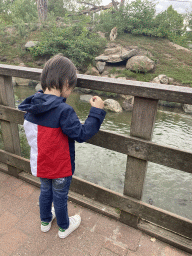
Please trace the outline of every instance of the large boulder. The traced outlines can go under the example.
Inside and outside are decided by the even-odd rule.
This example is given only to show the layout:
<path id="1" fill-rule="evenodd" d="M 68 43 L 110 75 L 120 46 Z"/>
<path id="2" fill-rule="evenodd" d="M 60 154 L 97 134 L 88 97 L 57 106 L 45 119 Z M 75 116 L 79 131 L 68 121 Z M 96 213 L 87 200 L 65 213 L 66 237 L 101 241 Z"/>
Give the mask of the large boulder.
<path id="1" fill-rule="evenodd" d="M 135 49 L 127 49 L 123 47 L 120 45 L 109 44 L 102 55 L 96 57 L 95 60 L 98 61 L 103 61 L 109 63 L 118 63 L 128 59 L 137 54 L 137 50 Z"/>
<path id="2" fill-rule="evenodd" d="M 153 61 L 147 57 L 145 56 L 134 56 L 128 60 L 126 66 L 126 68 L 132 71 L 139 72 L 148 72 L 153 70 L 155 66 L 155 65 L 154 61 Z"/>
<path id="3" fill-rule="evenodd" d="M 190 114 L 192 114 L 192 105 L 186 104 L 184 104 L 183 107 L 184 112 Z"/>
<path id="4" fill-rule="evenodd" d="M 120 102 L 115 101 L 117 100 L 110 99 L 108 99 L 104 101 L 104 108 L 107 110 L 118 113 L 121 112 L 122 112 L 122 108 L 119 103 Z"/>

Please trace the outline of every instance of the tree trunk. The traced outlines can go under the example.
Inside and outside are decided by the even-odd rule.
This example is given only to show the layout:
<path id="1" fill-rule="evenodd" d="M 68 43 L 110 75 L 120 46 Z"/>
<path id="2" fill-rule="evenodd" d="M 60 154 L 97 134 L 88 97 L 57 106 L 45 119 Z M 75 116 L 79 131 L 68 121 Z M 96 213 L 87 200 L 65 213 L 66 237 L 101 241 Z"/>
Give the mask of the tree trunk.
<path id="1" fill-rule="evenodd" d="M 121 0 L 120 7 L 120 8 L 124 7 L 125 0 Z"/>
<path id="2" fill-rule="evenodd" d="M 118 10 L 117 4 L 115 0 L 112 0 L 112 3 L 115 10 Z"/>
<path id="3" fill-rule="evenodd" d="M 37 5 L 38 13 L 39 21 L 42 22 L 46 20 L 48 11 L 48 4 L 47 6 L 48 0 L 37 0 Z"/>

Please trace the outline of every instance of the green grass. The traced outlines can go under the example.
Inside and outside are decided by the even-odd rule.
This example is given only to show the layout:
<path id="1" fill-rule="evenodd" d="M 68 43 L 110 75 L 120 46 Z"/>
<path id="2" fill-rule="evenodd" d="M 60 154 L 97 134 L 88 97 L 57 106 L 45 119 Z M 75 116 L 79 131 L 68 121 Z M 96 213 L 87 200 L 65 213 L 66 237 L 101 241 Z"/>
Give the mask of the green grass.
<path id="1" fill-rule="evenodd" d="M 175 79 L 175 81 L 185 86 L 192 86 L 192 52 L 182 51 L 184 50 L 178 50 L 169 44 L 169 40 L 160 38 L 155 38 L 144 36 L 135 36 L 131 34 L 124 34 L 117 37 L 117 39 L 113 42 L 118 43 L 124 46 L 136 46 L 145 51 L 149 51 L 148 57 L 155 61 L 156 66 L 153 72 L 145 73 L 135 73 L 125 69 L 118 69 L 118 67 L 114 67 L 109 70 L 109 76 L 114 74 L 118 77 L 125 77 L 136 80 L 141 81 L 148 82 L 160 74 L 164 74 Z M 30 40 L 41 40 L 41 32 L 50 29 L 46 27 L 41 27 L 35 31 L 31 31 L 26 29 L 24 36 L 21 36 L 18 31 L 12 35 L 10 35 L 3 29 L 1 29 L 0 34 L 0 62 L 6 64 L 19 65 L 20 62 L 24 62 L 25 65 L 31 67 L 37 67 L 42 68 L 38 64 L 32 57 L 29 52 L 26 51 L 24 47 L 25 43 Z M 5 60 L 1 61 L 1 58 Z M 151 52 L 152 58 L 150 55 Z"/>
<path id="2" fill-rule="evenodd" d="M 143 36 L 134 36 L 130 34 L 125 34 L 117 38 L 116 42 L 121 44 L 124 46 L 137 46 L 144 50 L 148 50 L 153 56 L 151 59 L 155 61 L 156 67 L 154 71 L 150 73 L 150 72 L 145 74 L 139 73 L 128 72 L 124 71 L 127 77 L 132 77 L 139 81 L 143 81 L 148 82 L 158 75 L 163 74 L 173 78 L 178 82 L 184 85 L 192 86 L 192 52 L 182 50 L 178 50 L 174 47 L 169 44 L 169 40 L 160 38 L 154 38 Z"/>

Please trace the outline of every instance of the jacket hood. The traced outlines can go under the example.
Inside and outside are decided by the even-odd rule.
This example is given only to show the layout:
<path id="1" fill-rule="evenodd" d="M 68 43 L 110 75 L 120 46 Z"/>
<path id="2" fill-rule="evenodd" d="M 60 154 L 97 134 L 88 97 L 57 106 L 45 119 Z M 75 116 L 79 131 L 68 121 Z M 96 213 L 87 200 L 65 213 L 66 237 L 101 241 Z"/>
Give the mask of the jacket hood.
<path id="1" fill-rule="evenodd" d="M 44 94 L 42 90 L 40 90 L 35 94 L 27 98 L 18 106 L 19 110 L 26 111 L 30 113 L 36 114 L 40 114 L 48 111 L 54 108 L 58 107 L 59 104 L 66 101 L 66 99 L 62 97 L 58 97 L 54 95 L 46 94 Z"/>

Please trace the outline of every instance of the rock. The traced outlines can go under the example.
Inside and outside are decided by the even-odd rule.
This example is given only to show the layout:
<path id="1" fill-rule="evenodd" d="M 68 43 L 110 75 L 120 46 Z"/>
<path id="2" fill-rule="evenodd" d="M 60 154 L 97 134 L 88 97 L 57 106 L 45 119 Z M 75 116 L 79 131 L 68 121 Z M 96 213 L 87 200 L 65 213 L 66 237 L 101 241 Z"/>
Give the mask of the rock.
<path id="1" fill-rule="evenodd" d="M 39 81 L 31 80 L 30 80 L 28 84 L 29 87 L 34 87 L 35 88 L 37 86 L 38 82 Z"/>
<path id="2" fill-rule="evenodd" d="M 155 65 L 154 61 L 153 61 L 147 57 L 145 56 L 134 56 L 132 57 L 127 61 L 126 68 L 133 71 L 140 72 L 148 72 L 153 70 L 155 66 Z"/>
<path id="3" fill-rule="evenodd" d="M 104 53 L 105 55 L 109 55 L 114 54 L 118 52 L 121 53 L 122 49 L 122 47 L 118 46 L 116 47 L 112 46 L 114 47 L 105 49 Z"/>
<path id="4" fill-rule="evenodd" d="M 133 104 L 129 103 L 126 99 L 122 104 L 122 106 L 123 110 L 128 111 L 132 111 L 133 109 Z"/>
<path id="5" fill-rule="evenodd" d="M 133 50 L 127 51 L 128 50 L 123 51 L 121 55 L 121 59 L 124 60 L 128 59 L 136 55 L 137 54 L 137 50 L 135 49 L 131 49 Z"/>
<path id="6" fill-rule="evenodd" d="M 80 87 L 78 88 L 80 92 L 81 91 L 83 93 L 84 93 L 88 94 L 92 92 L 92 90 L 91 89 L 81 88 Z"/>
<path id="7" fill-rule="evenodd" d="M 112 44 L 113 43 L 109 44 L 108 45 L 103 54 L 95 58 L 96 61 L 103 61 L 109 63 L 118 63 L 123 61 L 137 54 L 137 50 L 135 49 L 128 50 L 120 45 Z"/>
<path id="8" fill-rule="evenodd" d="M 104 101 L 104 108 L 107 110 L 111 110 L 109 111 L 115 112 L 117 113 L 122 112 L 122 108 L 119 103 L 120 102 L 115 101 L 117 100 L 110 99 L 108 99 Z"/>
<path id="9" fill-rule="evenodd" d="M 102 76 L 108 76 L 109 74 L 109 72 L 108 71 L 104 71 L 102 74 Z"/>
<path id="10" fill-rule="evenodd" d="M 86 102 L 88 102 L 89 104 L 90 99 L 94 96 L 90 95 L 80 95 L 80 100 Z"/>
<path id="11" fill-rule="evenodd" d="M 172 78 L 168 78 L 169 82 L 169 84 L 173 84 L 174 83 L 174 79 Z"/>
<path id="12" fill-rule="evenodd" d="M 181 46 L 173 43 L 171 42 L 169 42 L 170 47 L 171 46 L 173 46 L 177 49 L 175 50 L 183 50 L 187 52 L 191 52 L 192 51 L 187 48 Z"/>
<path id="13" fill-rule="evenodd" d="M 169 78 L 165 75 L 162 74 L 160 75 L 159 76 L 154 78 L 152 81 L 154 83 L 169 84 Z"/>
<path id="14" fill-rule="evenodd" d="M 115 55 L 110 55 L 107 61 L 105 62 L 112 63 L 118 63 L 123 61 L 121 58 L 120 54 L 113 54 Z"/>
<path id="15" fill-rule="evenodd" d="M 12 85 L 14 86 L 18 86 L 18 82 L 17 84 L 16 80 L 14 76 L 12 79 Z"/>
<path id="16" fill-rule="evenodd" d="M 103 62 L 99 61 L 96 63 L 96 67 L 99 72 L 99 73 L 103 73 L 106 63 L 107 62 Z"/>
<path id="17" fill-rule="evenodd" d="M 109 58 L 109 56 L 103 55 L 103 54 L 95 58 L 95 61 L 102 61 L 106 62 Z"/>
<path id="18" fill-rule="evenodd" d="M 105 33 L 104 33 L 100 31 L 97 32 L 97 33 L 101 38 L 105 38 Z"/>
<path id="19" fill-rule="evenodd" d="M 38 83 L 35 88 L 36 91 L 42 90 L 41 83 Z"/>
<path id="20" fill-rule="evenodd" d="M 25 65 L 22 61 L 21 63 L 20 61 L 19 66 L 24 67 L 25 67 Z"/>
<path id="21" fill-rule="evenodd" d="M 36 46 L 39 42 L 40 41 L 28 41 L 25 45 L 25 49 L 28 50 L 28 49 Z"/>
<path id="22" fill-rule="evenodd" d="M 99 76 L 99 71 L 94 67 L 92 67 L 88 69 L 85 74 L 88 75 Z"/>
<path id="23" fill-rule="evenodd" d="M 164 84 L 168 84 L 169 82 L 169 78 L 165 75 L 160 75 L 158 76 L 160 80 L 160 83 Z"/>
<path id="24" fill-rule="evenodd" d="M 186 104 L 184 104 L 183 107 L 184 112 L 190 114 L 192 114 L 192 105 Z"/>
<path id="25" fill-rule="evenodd" d="M 159 83 L 160 85 L 160 81 L 159 77 L 156 77 L 150 82 L 155 83 Z"/>

